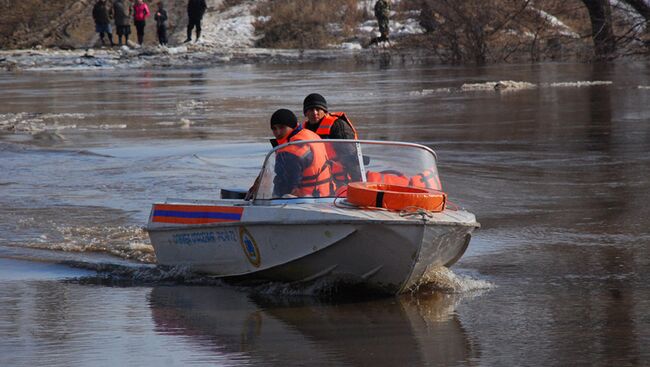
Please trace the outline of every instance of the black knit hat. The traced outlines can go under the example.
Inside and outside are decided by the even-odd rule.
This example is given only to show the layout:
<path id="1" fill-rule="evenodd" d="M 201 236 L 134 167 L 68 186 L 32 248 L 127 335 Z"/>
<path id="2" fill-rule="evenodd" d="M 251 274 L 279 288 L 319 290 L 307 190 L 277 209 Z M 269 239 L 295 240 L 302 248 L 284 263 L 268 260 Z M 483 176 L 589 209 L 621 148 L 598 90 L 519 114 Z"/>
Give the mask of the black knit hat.
<path id="1" fill-rule="evenodd" d="M 307 96 L 304 100 L 303 105 L 303 113 L 312 108 L 319 108 L 327 112 L 328 110 L 327 106 L 327 102 L 322 95 L 316 93 L 312 93 Z"/>
<path id="2" fill-rule="evenodd" d="M 270 122 L 271 126 L 276 125 L 284 125 L 293 128 L 297 127 L 298 120 L 295 114 L 291 111 L 287 109 L 280 109 L 275 111 L 271 117 Z"/>

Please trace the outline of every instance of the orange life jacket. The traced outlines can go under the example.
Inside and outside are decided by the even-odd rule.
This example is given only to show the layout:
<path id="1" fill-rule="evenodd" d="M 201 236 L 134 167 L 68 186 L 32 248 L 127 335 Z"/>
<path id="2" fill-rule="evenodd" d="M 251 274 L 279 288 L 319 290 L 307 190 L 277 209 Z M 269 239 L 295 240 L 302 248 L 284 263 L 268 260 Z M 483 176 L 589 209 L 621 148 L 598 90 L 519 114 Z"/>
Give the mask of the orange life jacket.
<path id="1" fill-rule="evenodd" d="M 410 179 L 406 176 L 400 172 L 391 170 L 384 171 L 378 172 L 371 171 L 367 171 L 367 182 L 380 183 L 395 185 L 408 186 Z"/>
<path id="2" fill-rule="evenodd" d="M 354 140 L 358 139 L 358 134 L 350 119 L 346 116 L 344 112 L 331 112 L 333 113 L 328 113 L 322 118 L 316 131 L 314 132 L 317 134 L 323 139 L 329 139 L 330 137 L 331 129 L 334 123 L 338 119 L 340 119 L 347 123 L 354 133 Z M 303 122 L 303 128 L 307 129 L 308 120 Z"/>
<path id="3" fill-rule="evenodd" d="M 329 139 L 330 137 L 332 127 L 336 120 L 340 119 L 346 123 L 352 130 L 354 134 L 354 140 L 358 139 L 358 135 L 357 132 L 349 118 L 346 116 L 344 112 L 334 112 L 330 113 L 327 113 L 320 121 L 315 133 L 323 139 Z M 349 181 L 349 177 L 337 156 L 337 154 L 332 144 L 326 144 L 326 148 L 331 166 L 331 173 L 338 187 L 345 185 Z M 305 120 L 302 125 L 304 129 L 306 129 L 309 121 Z"/>
<path id="4" fill-rule="evenodd" d="M 297 196 L 304 197 L 304 196 L 325 197 L 333 195 L 333 185 L 329 166 L 327 153 L 324 144 L 306 144 L 302 145 L 292 145 L 278 149 L 278 152 L 286 152 L 294 155 L 304 162 L 311 154 L 311 162 L 304 168 Z M 300 128 L 297 133 L 292 132 L 286 138 L 277 140 L 279 144 L 284 144 L 288 142 L 306 140 L 320 140 L 319 136 L 309 130 Z"/>
<path id="5" fill-rule="evenodd" d="M 409 185 L 414 187 L 427 188 L 433 189 L 440 190 L 442 189 L 440 181 L 438 176 L 434 174 L 434 172 L 430 170 L 426 170 L 411 177 Z"/>

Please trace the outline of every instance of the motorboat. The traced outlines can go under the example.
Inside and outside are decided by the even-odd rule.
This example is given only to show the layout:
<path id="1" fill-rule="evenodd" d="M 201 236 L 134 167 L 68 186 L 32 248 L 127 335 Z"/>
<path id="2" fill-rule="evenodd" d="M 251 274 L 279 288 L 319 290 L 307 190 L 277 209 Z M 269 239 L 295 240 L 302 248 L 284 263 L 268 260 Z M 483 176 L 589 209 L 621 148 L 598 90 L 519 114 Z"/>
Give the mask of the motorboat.
<path id="1" fill-rule="evenodd" d="M 398 294 L 418 287 L 426 273 L 435 268 L 454 264 L 466 251 L 473 231 L 480 226 L 473 214 L 450 203 L 442 189 L 438 173 L 436 152 L 427 147 L 413 143 L 359 140 L 312 140 L 292 142 L 275 147 L 267 155 L 253 187 L 233 194 L 233 190 L 222 190 L 221 199 L 204 200 L 190 199 L 171 199 L 153 204 L 146 229 L 150 237 L 159 265 L 186 268 L 193 272 L 235 280 L 275 281 L 301 284 L 316 281 L 359 285 L 384 294 Z M 342 167 L 355 173 L 346 176 L 348 182 L 333 184 L 331 192 L 313 196 L 298 196 L 278 190 L 280 183 L 287 181 L 279 175 L 288 170 L 280 169 L 285 162 L 281 156 L 291 147 L 315 151 L 324 144 L 328 152 L 338 152 L 337 157 Z"/>

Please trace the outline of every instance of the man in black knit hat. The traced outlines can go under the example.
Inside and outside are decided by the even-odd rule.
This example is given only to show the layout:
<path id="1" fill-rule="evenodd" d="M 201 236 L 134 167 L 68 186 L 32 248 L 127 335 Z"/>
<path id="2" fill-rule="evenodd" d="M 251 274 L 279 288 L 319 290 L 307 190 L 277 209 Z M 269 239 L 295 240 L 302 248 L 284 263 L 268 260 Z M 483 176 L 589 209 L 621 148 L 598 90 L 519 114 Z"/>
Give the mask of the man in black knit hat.
<path id="1" fill-rule="evenodd" d="M 303 112 L 307 120 L 302 123 L 303 127 L 316 133 L 323 139 L 358 139 L 357 133 L 349 118 L 342 112 L 329 112 L 327 102 L 323 96 L 317 93 L 311 93 L 303 100 Z M 335 151 L 332 145 L 328 151 L 329 158 L 332 162 L 332 172 L 337 188 L 347 185 L 347 183 L 361 180 L 359 165 L 355 147 L 353 144 L 338 144 Z"/>

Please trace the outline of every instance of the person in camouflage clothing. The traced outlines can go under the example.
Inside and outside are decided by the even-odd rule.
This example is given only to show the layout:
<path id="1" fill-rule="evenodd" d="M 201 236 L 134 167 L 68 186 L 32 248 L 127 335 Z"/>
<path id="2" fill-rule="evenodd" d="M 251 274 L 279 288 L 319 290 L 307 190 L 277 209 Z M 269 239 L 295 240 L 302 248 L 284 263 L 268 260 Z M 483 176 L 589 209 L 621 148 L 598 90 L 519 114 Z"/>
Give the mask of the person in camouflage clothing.
<path id="1" fill-rule="evenodd" d="M 375 4 L 374 9 L 374 13 L 377 19 L 379 27 L 381 41 L 388 41 L 389 33 L 389 20 L 390 4 L 390 0 L 378 0 Z"/>

